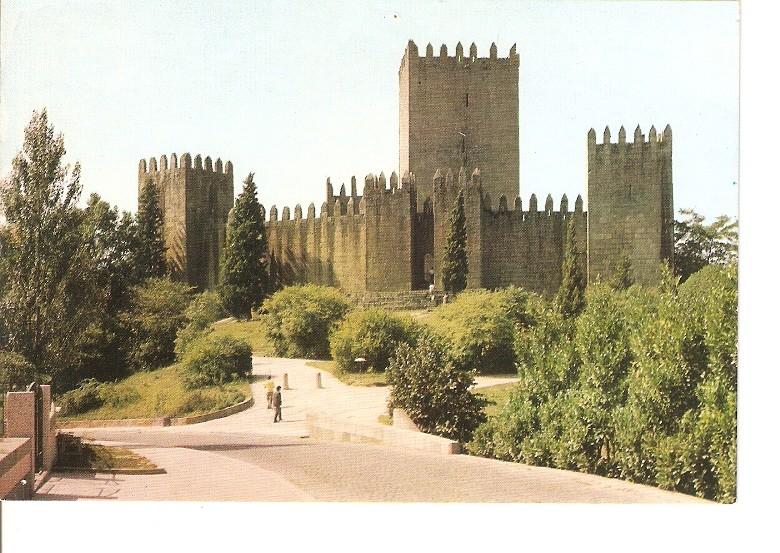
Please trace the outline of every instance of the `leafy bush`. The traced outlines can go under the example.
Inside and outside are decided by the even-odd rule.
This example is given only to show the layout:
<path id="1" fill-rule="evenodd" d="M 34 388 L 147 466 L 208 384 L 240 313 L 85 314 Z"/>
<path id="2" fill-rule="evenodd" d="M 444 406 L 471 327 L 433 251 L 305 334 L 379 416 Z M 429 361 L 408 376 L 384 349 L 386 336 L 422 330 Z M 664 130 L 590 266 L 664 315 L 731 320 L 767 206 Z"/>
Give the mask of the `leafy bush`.
<path id="1" fill-rule="evenodd" d="M 177 359 L 181 359 L 190 343 L 199 336 L 208 328 L 210 324 L 226 316 L 226 312 L 217 293 L 213 291 L 206 291 L 194 297 L 185 310 L 184 315 L 187 322 L 185 326 L 178 330 L 175 345 L 175 351 Z"/>
<path id="2" fill-rule="evenodd" d="M 342 370 L 353 372 L 362 370 L 385 371 L 398 344 L 403 343 L 414 344 L 420 327 L 412 321 L 399 318 L 382 309 L 352 310 L 330 336 L 330 350 L 333 358 Z M 355 363 L 356 358 L 366 358 L 366 363 Z"/>
<path id="3" fill-rule="evenodd" d="M 5 351 L 0 351 L 0 394 L 17 389 L 21 390 L 35 380 L 37 376 L 34 365 L 27 360 L 24 356 L 13 352 Z"/>
<path id="4" fill-rule="evenodd" d="M 426 333 L 420 336 L 416 348 L 401 342 L 387 369 L 388 380 L 392 385 L 389 406 L 404 409 L 422 431 L 465 442 L 469 440 L 474 429 L 486 419 L 483 410 L 486 402 L 483 397 L 473 394 L 470 390 L 474 383 L 474 371 L 467 371 L 455 360 L 449 356 L 447 342 L 432 334 Z"/>
<path id="5" fill-rule="evenodd" d="M 102 389 L 103 385 L 94 379 L 88 379 L 83 381 L 74 389 L 67 392 L 60 397 L 58 403 L 60 407 L 60 414 L 63 416 L 70 416 L 89 411 L 98 408 L 104 404 Z"/>
<path id="6" fill-rule="evenodd" d="M 240 378 L 247 378 L 252 372 L 251 348 L 247 342 L 229 337 L 216 337 L 206 336 L 197 339 L 189 347 L 183 359 L 182 364 L 186 373 L 185 380 L 185 386 L 191 389 L 212 385 L 221 384 Z"/>
<path id="7" fill-rule="evenodd" d="M 290 286 L 281 290 L 264 302 L 264 307 L 267 312 L 268 328 L 267 334 L 273 344 L 276 354 L 285 357 L 314 358 L 327 358 L 329 354 L 329 345 L 328 336 L 333 326 L 343 319 L 352 306 L 349 300 L 339 291 L 334 288 L 309 284 L 300 286 Z"/>
<path id="8" fill-rule="evenodd" d="M 469 452 L 509 460 L 613 476 L 725 502 L 734 501 L 736 493 L 736 369 L 737 279 L 735 267 L 707 267 L 678 287 L 665 280 L 657 289 L 633 286 L 626 290 L 615 290 L 601 283 L 589 287 L 585 309 L 573 322 L 548 309 L 535 313 L 535 325 L 518 330 L 515 341 L 520 381 L 502 411 L 477 429 L 468 448 Z"/>
<path id="9" fill-rule="evenodd" d="M 492 292 L 482 290 L 468 291 L 459 294 L 453 302 L 443 305 L 435 311 L 430 320 L 432 328 L 453 344 L 453 352 L 463 366 L 474 369 L 480 373 L 500 373 L 515 372 L 515 359 L 513 345 L 514 333 L 516 326 L 524 327 L 533 324 L 534 319 L 529 310 L 529 304 L 532 300 L 528 293 L 516 288 Z"/>
<path id="10" fill-rule="evenodd" d="M 187 321 L 185 311 L 191 299 L 190 288 L 187 284 L 176 282 L 163 278 L 154 278 L 132 288 L 130 309 L 122 315 L 124 323 L 129 330 L 130 338 L 129 364 L 135 370 L 149 370 L 161 367 L 174 361 L 174 348 L 177 332 Z"/>

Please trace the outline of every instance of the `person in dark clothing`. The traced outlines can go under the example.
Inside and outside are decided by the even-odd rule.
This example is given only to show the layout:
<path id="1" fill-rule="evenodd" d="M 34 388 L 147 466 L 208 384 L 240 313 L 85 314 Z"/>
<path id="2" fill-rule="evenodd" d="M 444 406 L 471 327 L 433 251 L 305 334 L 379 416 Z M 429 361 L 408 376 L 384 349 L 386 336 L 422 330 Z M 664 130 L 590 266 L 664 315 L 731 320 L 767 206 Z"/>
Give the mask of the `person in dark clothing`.
<path id="1" fill-rule="evenodd" d="M 273 406 L 275 410 L 274 423 L 278 422 L 282 420 L 282 412 L 281 414 L 282 403 L 281 386 L 277 386 L 276 391 L 273 396 Z"/>

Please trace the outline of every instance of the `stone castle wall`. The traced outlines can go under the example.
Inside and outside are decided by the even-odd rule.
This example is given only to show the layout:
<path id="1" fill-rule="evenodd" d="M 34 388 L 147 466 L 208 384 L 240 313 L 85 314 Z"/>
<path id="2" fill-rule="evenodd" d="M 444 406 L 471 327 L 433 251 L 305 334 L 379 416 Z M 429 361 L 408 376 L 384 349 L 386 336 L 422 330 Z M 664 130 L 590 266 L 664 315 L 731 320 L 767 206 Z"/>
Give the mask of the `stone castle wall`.
<path id="1" fill-rule="evenodd" d="M 498 58 L 495 44 L 491 45 L 489 58 L 478 58 L 476 45 L 472 43 L 468 56 L 464 55 L 462 44 L 458 43 L 453 57 L 448 57 L 446 44 L 441 47 L 439 55 L 435 56 L 431 44 L 427 46 L 425 56 L 419 56 L 415 42 L 409 41 L 399 68 L 400 170 L 402 174 L 409 171 L 422 178 L 417 188 L 420 204 L 433 194 L 430 177 L 441 167 L 464 167 L 468 175 L 478 166 L 486 182 L 486 191 L 496 198 L 505 194 L 512 202 L 519 192 L 519 111 L 518 92 L 519 58 L 513 45 L 507 58 Z"/>
<path id="2" fill-rule="evenodd" d="M 169 159 L 166 155 L 161 156 L 159 166 L 155 157 L 139 162 L 138 179 L 138 193 L 150 181 L 157 187 L 164 221 L 163 232 L 169 266 L 177 277 L 201 289 L 213 287 L 218 281 L 220 257 L 224 242 L 228 214 L 233 205 L 233 167 L 229 160 L 224 167 L 219 157 L 214 164 L 208 155 L 204 161 L 200 155 L 195 156 L 194 163 L 189 153 L 182 154 L 180 160 L 174 152 Z"/>
<path id="3" fill-rule="evenodd" d="M 309 282 L 340 287 L 348 292 L 412 290 L 412 223 L 414 219 L 414 194 L 408 180 L 399 186 L 398 177 L 393 172 L 389 187 L 384 175 L 366 177 L 362 196 L 358 196 L 354 184 L 351 195 L 347 197 L 343 187 L 339 196 L 332 196 L 332 187 L 328 181 L 328 198 L 321 208 L 320 217 L 316 217 L 314 204 L 310 205 L 304 220 L 300 206 L 295 206 L 294 217 L 290 220 L 290 210 L 286 206 L 279 221 L 276 206 L 271 208 L 267 225 L 269 247 L 282 285 Z"/>
<path id="4" fill-rule="evenodd" d="M 668 124 L 661 135 L 657 134 L 655 128 L 651 127 L 647 143 L 640 128 L 636 127 L 633 143 L 627 143 L 625 129 L 621 126 L 617 143 L 612 143 L 608 126 L 604 131 L 603 143 L 597 145 L 595 132 L 592 128 L 588 134 L 588 169 L 587 192 L 589 217 L 588 222 L 588 270 L 589 280 L 598 277 L 607 278 L 615 264 L 624 255 L 630 258 L 636 281 L 645 284 L 657 283 L 661 261 L 673 263 L 674 238 L 673 233 L 672 152 L 672 131 Z"/>

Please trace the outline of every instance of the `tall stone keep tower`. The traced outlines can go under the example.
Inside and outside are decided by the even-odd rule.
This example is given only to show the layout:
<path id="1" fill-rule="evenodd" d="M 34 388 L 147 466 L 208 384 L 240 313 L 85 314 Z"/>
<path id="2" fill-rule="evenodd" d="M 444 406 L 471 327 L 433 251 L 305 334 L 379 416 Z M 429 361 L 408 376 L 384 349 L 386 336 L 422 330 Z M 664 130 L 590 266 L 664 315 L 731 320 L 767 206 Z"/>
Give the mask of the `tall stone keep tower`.
<path id="1" fill-rule="evenodd" d="M 640 284 L 654 284 L 658 282 L 661 261 L 673 265 L 674 245 L 673 226 L 674 220 L 672 174 L 672 128 L 668 125 L 659 136 L 653 126 L 650 130 L 647 143 L 638 125 L 635 131 L 633 143 L 627 143 L 625 129 L 621 126 L 616 144 L 611 142 L 610 129 L 605 128 L 602 144 L 596 144 L 596 132 L 592 129 L 588 132 L 588 174 L 587 187 L 588 209 L 588 279 L 607 278 L 621 257 L 626 256 L 631 260 L 635 279 Z"/>
<path id="2" fill-rule="evenodd" d="M 139 162 L 138 181 L 138 192 L 149 182 L 157 187 L 164 220 L 164 236 L 168 262 L 175 276 L 202 290 L 214 287 L 218 283 L 219 262 L 225 240 L 225 230 L 229 212 L 233 205 L 233 167 L 229 160 L 224 167 L 220 158 L 213 166 L 210 157 L 195 156 L 194 163 L 189 153 L 183 154 L 179 160 L 174 152 L 169 159 L 165 155 L 161 156 L 159 165 L 153 156 L 148 163 L 143 159 Z"/>
<path id="3" fill-rule="evenodd" d="M 420 205 L 432 195 L 433 177 L 437 169 L 464 168 L 469 176 L 476 167 L 481 170 L 485 191 L 498 200 L 503 194 L 511 203 L 519 193 L 519 129 L 518 96 L 519 58 L 513 45 L 507 58 L 498 58 L 496 45 L 492 43 L 489 58 L 478 58 L 476 45 L 472 44 L 468 55 L 464 55 L 462 44 L 458 43 L 454 57 L 448 57 L 446 45 L 441 46 L 439 56 L 434 56 L 433 47 L 428 43 L 425 56 L 419 56 L 417 46 L 409 41 L 399 68 L 400 164 L 401 175 L 409 171 L 415 175 Z"/>

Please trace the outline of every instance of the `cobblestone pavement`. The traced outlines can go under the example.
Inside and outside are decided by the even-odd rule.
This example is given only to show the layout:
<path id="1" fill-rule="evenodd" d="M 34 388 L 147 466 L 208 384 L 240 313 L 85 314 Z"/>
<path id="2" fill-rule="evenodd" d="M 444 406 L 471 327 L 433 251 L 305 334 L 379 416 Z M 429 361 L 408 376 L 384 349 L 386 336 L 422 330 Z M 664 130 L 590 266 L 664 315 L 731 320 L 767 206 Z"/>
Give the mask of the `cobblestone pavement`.
<path id="1" fill-rule="evenodd" d="M 284 391 L 283 423 L 274 424 L 272 411 L 265 408 L 263 379 L 253 384 L 256 406 L 242 413 L 197 425 L 161 428 L 117 428 L 71 430 L 87 438 L 125 445 L 168 470 L 166 475 L 129 476 L 56 474 L 39 490 L 41 499 L 69 499 L 84 498 L 267 501 L 305 501 L 518 502 L 636 503 L 645 502 L 698 502 L 696 498 L 598 476 L 504 462 L 464 455 L 446 456 L 361 444 L 315 442 L 306 437 L 304 416 L 307 409 L 323 410 L 346 418 L 375 423 L 378 416 L 386 412 L 387 387 L 355 387 L 343 385 L 327 373 L 321 372 L 322 388 L 316 386 L 317 371 L 300 360 L 254 358 L 254 373 L 261 377 L 270 374 L 279 386 L 286 371 L 291 389 Z M 485 376 L 478 384 L 488 386 L 508 380 Z"/>

